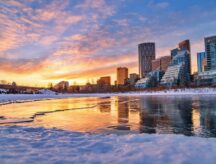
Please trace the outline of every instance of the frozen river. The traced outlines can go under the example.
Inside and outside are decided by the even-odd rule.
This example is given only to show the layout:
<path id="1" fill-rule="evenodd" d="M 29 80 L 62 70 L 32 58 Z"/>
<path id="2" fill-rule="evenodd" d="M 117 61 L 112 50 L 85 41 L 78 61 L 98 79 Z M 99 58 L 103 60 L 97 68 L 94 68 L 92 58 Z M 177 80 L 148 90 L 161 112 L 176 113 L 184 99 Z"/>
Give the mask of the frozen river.
<path id="1" fill-rule="evenodd" d="M 216 102 L 215 104 L 216 96 L 212 95 L 190 95 L 184 96 L 164 95 L 155 96 L 115 96 L 105 97 L 67 98 L 37 101 L 13 103 L 0 106 L 0 163 L 45 163 L 118 163 L 122 164 L 129 163 L 159 163 L 163 164 L 172 163 L 193 163 L 200 164 L 207 163 L 214 164 L 216 160 Z"/>
<path id="2" fill-rule="evenodd" d="M 132 133 L 181 134 L 189 136 L 210 137 L 216 137 L 216 106 L 215 102 L 216 96 L 210 96 L 141 96 L 119 97 L 115 96 L 111 97 L 99 98 L 95 97 L 81 98 L 70 98 L 29 102 L 23 103 L 17 103 L 0 106 L 0 126 L 12 125 L 34 127 L 55 128 L 69 131 L 97 133 L 109 133 L 125 134 Z"/>

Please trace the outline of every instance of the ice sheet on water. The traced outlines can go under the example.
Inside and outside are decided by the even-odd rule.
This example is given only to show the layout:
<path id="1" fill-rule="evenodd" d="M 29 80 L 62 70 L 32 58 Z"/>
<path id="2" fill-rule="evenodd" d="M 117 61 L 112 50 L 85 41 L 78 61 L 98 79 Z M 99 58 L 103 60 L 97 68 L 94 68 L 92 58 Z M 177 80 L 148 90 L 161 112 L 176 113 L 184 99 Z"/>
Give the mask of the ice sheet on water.
<path id="1" fill-rule="evenodd" d="M 37 112 L 30 117 L 28 118 L 7 118 L 3 116 L 0 116 L 0 125 L 7 124 L 13 124 L 17 123 L 15 124 L 22 123 L 33 122 L 36 117 L 41 116 L 52 113 L 67 111 L 69 110 L 84 109 L 89 108 L 87 109 L 92 108 L 96 107 L 94 106 L 96 105 L 89 107 L 78 108 L 64 109 L 63 109 L 47 111 L 41 112 Z"/>
<path id="2" fill-rule="evenodd" d="M 5 124 L 11 124 L 20 123 L 33 122 L 34 120 L 33 119 L 23 118 L 24 119 L 20 118 L 6 118 L 2 116 L 2 118 L 0 115 L 0 125 Z"/>
<path id="3" fill-rule="evenodd" d="M 39 108 L 38 110 L 34 110 L 34 112 L 30 113 L 27 118 L 27 116 L 24 117 L 26 118 L 20 117 L 22 118 L 15 118 L 17 113 L 13 113 L 15 114 L 9 118 L 6 116 L 2 114 L 2 116 L 0 116 L 0 124 L 11 124 L 18 123 L 33 122 L 36 117 L 43 116 L 49 114 L 55 113 L 68 111 L 73 110 L 91 109 L 92 109 L 98 106 L 104 106 L 102 107 L 108 106 L 111 104 L 105 100 L 100 102 L 96 101 L 98 103 L 93 103 L 90 105 L 89 103 L 89 106 L 79 106 L 72 108 L 59 108 L 61 109 L 55 108 L 57 109 L 53 108 L 52 110 L 44 110 Z M 122 104 L 124 103 L 128 103 L 129 101 L 120 101 L 118 102 Z M 129 100 L 132 101 L 136 101 L 136 99 L 132 100 Z M 23 109 L 22 112 L 24 111 Z M 12 117 L 14 118 L 11 118 Z"/>
<path id="4" fill-rule="evenodd" d="M 119 135 L 104 135 L 70 132 L 54 129 L 35 128 L 19 127 L 13 126 L 11 127 L 0 127 L 0 163 L 19 163 L 125 163 L 193 163 L 199 164 L 204 163 L 215 163 L 216 159 L 215 152 L 216 154 L 216 139 L 210 138 L 203 138 L 189 137 L 178 135 L 157 135 L 141 134 Z"/>

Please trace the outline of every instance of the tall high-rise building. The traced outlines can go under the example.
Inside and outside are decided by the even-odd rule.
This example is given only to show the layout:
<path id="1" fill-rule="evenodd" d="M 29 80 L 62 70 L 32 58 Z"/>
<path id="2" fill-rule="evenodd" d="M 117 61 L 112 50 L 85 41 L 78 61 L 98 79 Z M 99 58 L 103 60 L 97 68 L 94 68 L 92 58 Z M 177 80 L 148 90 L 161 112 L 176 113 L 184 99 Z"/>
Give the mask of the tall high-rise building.
<path id="1" fill-rule="evenodd" d="M 117 85 L 124 85 L 126 81 L 128 78 L 128 68 L 124 67 L 121 67 L 117 68 Z"/>
<path id="2" fill-rule="evenodd" d="M 212 36 L 210 37 L 206 37 L 205 40 L 205 47 L 207 58 L 207 69 L 210 70 L 216 70 L 216 36 Z"/>
<path id="3" fill-rule="evenodd" d="M 185 41 L 181 41 L 178 45 L 179 49 L 182 50 L 189 50 L 187 51 L 191 52 L 190 43 L 190 41 L 188 40 L 183 40 Z"/>
<path id="4" fill-rule="evenodd" d="M 187 50 L 189 52 L 188 55 L 188 59 L 189 63 L 188 61 L 188 67 L 187 65 L 190 75 L 191 73 L 191 54 L 190 41 L 188 40 L 183 40 L 185 41 L 181 41 L 178 45 L 179 49 L 182 51 L 183 50 Z"/>
<path id="5" fill-rule="evenodd" d="M 138 45 L 139 61 L 139 74 L 141 78 L 145 77 L 148 73 L 152 71 L 152 60 L 155 60 L 155 43 L 142 43 Z"/>
<path id="6" fill-rule="evenodd" d="M 204 72 L 206 70 L 202 69 L 206 66 L 204 66 L 205 62 L 204 60 L 206 60 L 206 53 L 204 52 L 201 52 L 197 53 L 197 61 L 198 73 Z"/>

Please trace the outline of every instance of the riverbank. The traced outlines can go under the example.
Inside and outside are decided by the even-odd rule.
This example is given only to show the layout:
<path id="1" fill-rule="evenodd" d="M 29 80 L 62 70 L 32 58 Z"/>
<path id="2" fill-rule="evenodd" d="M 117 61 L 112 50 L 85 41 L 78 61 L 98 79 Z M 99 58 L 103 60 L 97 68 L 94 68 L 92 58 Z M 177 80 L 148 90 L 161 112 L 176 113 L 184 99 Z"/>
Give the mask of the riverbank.
<path id="1" fill-rule="evenodd" d="M 55 93 L 49 94 L 0 94 L 0 105 L 3 105 L 11 103 L 19 103 L 31 101 L 35 101 L 51 99 L 67 98 L 86 97 L 100 97 L 119 96 L 168 96 L 197 95 L 216 95 L 216 88 L 197 88 L 195 89 L 176 89 L 157 91 L 138 91 L 134 92 L 116 93 L 87 93 L 67 94 L 53 94 Z"/>

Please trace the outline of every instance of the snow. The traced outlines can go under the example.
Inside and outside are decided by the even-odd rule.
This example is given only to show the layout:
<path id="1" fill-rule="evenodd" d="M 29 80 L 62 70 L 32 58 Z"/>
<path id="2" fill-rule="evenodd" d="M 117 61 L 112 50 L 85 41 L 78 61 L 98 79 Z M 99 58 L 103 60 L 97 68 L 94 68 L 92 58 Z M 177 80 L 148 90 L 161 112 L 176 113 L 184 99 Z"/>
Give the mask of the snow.
<path id="1" fill-rule="evenodd" d="M 7 93 L 7 90 L 5 89 L 1 89 L 0 87 L 0 93 Z"/>
<path id="2" fill-rule="evenodd" d="M 39 91 L 40 94 L 53 95 L 57 93 L 48 89 L 42 89 L 40 90 Z"/>
<path id="3" fill-rule="evenodd" d="M 181 135 L 167 134 L 127 134 L 123 135 L 111 134 L 96 134 L 72 132 L 55 129 L 36 128 L 15 126 L 0 126 L 0 163 L 50 163 L 115 163 L 119 164 L 132 163 L 166 163 L 194 163 L 198 164 L 207 163 L 215 163 L 216 159 L 216 138 L 209 138 L 189 137 Z M 74 97 L 97 97 L 120 96 L 150 96 L 155 95 L 159 96 L 198 95 L 216 95 L 216 89 L 204 88 L 199 89 L 171 90 L 156 92 L 139 92 L 117 93 L 95 94 L 55 94 L 47 91 L 41 92 L 44 94 L 0 94 L 0 103 L 4 104 L 11 103 L 17 103 L 47 99 L 65 98 Z M 27 122 L 33 121 L 33 119 L 27 119 L 23 118 L 14 120 L 14 119 L 9 120 L 0 115 L 0 122 L 6 123 Z"/>
<path id="4" fill-rule="evenodd" d="M 216 159 L 215 152 L 216 154 L 216 139 L 212 138 L 206 138 L 188 137 L 181 135 L 168 135 L 146 134 L 111 135 L 99 134 L 93 134 L 70 132 L 55 129 L 33 128 L 10 126 L 6 127 L 0 127 L 0 163 L 25 163 L 118 163 L 122 164 L 129 163 L 154 163 L 164 164 L 171 163 L 193 163 L 200 164 L 207 163 L 211 164 L 215 163 Z"/>
<path id="5" fill-rule="evenodd" d="M 41 92 L 44 94 L 0 94 L 0 105 L 4 104 L 13 103 L 18 103 L 31 101 L 35 101 L 47 99 L 67 98 L 80 97 L 101 97 L 120 96 L 175 96 L 198 95 L 216 95 L 216 89 L 214 88 L 198 88 L 196 89 L 187 89 L 167 90 L 151 92 L 149 91 L 138 91 L 134 92 L 118 93 L 89 93 L 83 94 L 82 93 L 76 94 L 56 94 L 55 92 L 49 91 L 45 91 Z"/>

